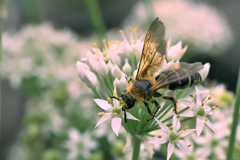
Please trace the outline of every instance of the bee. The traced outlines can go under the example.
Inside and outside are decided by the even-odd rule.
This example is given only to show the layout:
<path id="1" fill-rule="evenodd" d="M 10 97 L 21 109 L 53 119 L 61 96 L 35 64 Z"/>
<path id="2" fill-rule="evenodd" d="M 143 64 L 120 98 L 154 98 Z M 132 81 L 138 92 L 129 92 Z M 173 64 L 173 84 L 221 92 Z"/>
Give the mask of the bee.
<path id="1" fill-rule="evenodd" d="M 167 69 L 154 77 L 154 73 L 160 70 L 165 60 L 167 49 L 167 43 L 165 39 L 165 27 L 163 23 L 157 17 L 152 23 L 147 31 L 140 61 L 135 79 L 129 78 L 128 82 L 132 82 L 126 88 L 119 98 L 114 96 L 110 96 L 110 98 L 114 98 L 120 101 L 122 105 L 122 110 L 124 113 L 124 119 L 126 123 L 127 121 L 126 112 L 130 109 L 134 107 L 135 103 L 142 102 L 146 107 L 148 112 L 152 117 L 148 121 L 154 118 L 160 107 L 159 103 L 153 97 L 160 97 L 166 100 L 170 100 L 174 106 L 174 112 L 177 113 L 177 105 L 176 107 L 177 100 L 175 97 L 164 95 L 158 92 L 159 89 L 166 89 L 173 90 L 182 89 L 193 86 L 202 81 L 201 75 L 198 73 L 203 67 L 202 63 L 196 62 L 191 64 L 183 62 L 174 63 Z M 155 104 L 156 108 L 154 113 L 151 112 L 148 102 Z"/>

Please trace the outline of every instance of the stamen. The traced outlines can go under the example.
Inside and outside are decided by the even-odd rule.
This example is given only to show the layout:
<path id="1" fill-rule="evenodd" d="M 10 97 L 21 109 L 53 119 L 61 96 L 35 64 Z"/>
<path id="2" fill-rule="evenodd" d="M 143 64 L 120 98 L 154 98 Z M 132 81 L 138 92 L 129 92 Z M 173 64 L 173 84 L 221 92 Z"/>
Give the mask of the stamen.
<path id="1" fill-rule="evenodd" d="M 217 107 L 220 105 L 218 104 L 214 105 Z"/>
<path id="2" fill-rule="evenodd" d="M 112 114 L 116 116 L 118 114 L 115 112 Z"/>
<path id="3" fill-rule="evenodd" d="M 137 38 L 140 39 L 141 37 L 141 35 L 139 34 L 137 34 Z"/>
<path id="4" fill-rule="evenodd" d="M 177 138 L 177 140 L 180 140 L 180 138 Z"/>
<path id="5" fill-rule="evenodd" d="M 205 121 L 208 121 L 208 118 L 205 117 Z"/>
<path id="6" fill-rule="evenodd" d="M 122 35 L 124 32 L 123 30 L 119 30 L 119 31 Z"/>
<path id="7" fill-rule="evenodd" d="M 134 28 L 134 31 L 137 32 L 138 32 L 138 28 Z"/>
<path id="8" fill-rule="evenodd" d="M 209 100 L 213 97 L 209 96 L 208 99 Z"/>
<path id="9" fill-rule="evenodd" d="M 181 117 L 179 116 L 181 115 L 177 115 L 177 118 Z"/>
<path id="10" fill-rule="evenodd" d="M 202 106 L 204 106 L 204 103 L 202 101 Z"/>
<path id="11" fill-rule="evenodd" d="M 96 47 L 97 47 L 97 43 L 93 43 L 93 46 Z"/>
<path id="12" fill-rule="evenodd" d="M 108 42 L 108 44 L 107 48 L 109 49 L 111 45 L 111 42 Z"/>
<path id="13" fill-rule="evenodd" d="M 191 147 L 193 145 L 189 144 L 188 147 Z"/>
<path id="14" fill-rule="evenodd" d="M 187 130 L 188 127 L 185 127 L 184 130 Z"/>
<path id="15" fill-rule="evenodd" d="M 146 34 L 146 31 L 143 31 L 143 34 Z"/>
<path id="16" fill-rule="evenodd" d="M 173 130 L 173 126 L 170 126 L 170 129 Z"/>
<path id="17" fill-rule="evenodd" d="M 216 108 L 214 106 L 210 108 L 213 110 Z"/>
<path id="18" fill-rule="evenodd" d="M 162 135 L 158 135 L 158 138 L 162 138 Z"/>
<path id="19" fill-rule="evenodd" d="M 98 115 L 100 116 L 104 116 L 106 114 L 103 112 L 99 112 Z"/>
<path id="20" fill-rule="evenodd" d="M 130 26 L 129 31 L 132 32 L 133 32 L 133 30 Z"/>
<path id="21" fill-rule="evenodd" d="M 193 97 L 193 95 L 190 95 L 190 97 Z"/>
<path id="22" fill-rule="evenodd" d="M 109 97 L 107 98 L 108 104 L 111 104 L 111 98 Z"/>
<path id="23" fill-rule="evenodd" d="M 113 43 L 120 44 L 120 41 L 118 40 L 113 40 Z"/>
<path id="24" fill-rule="evenodd" d="M 106 43 L 106 39 L 103 39 L 102 42 L 105 46 Z"/>

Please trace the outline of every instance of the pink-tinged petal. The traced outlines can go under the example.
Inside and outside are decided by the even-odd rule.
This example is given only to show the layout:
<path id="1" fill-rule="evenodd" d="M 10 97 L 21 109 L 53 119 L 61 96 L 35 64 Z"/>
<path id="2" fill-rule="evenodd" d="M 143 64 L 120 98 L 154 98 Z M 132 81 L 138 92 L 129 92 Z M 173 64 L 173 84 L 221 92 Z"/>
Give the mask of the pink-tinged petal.
<path id="1" fill-rule="evenodd" d="M 95 128 L 107 120 L 111 117 L 111 113 L 105 113 L 105 115 L 101 117 L 97 124 L 96 124 Z"/>
<path id="2" fill-rule="evenodd" d="M 204 105 L 203 108 L 206 114 L 208 115 L 212 115 L 213 113 L 211 107 L 207 106 L 209 105 Z"/>
<path id="3" fill-rule="evenodd" d="M 195 116 L 193 111 L 191 110 L 187 110 L 183 112 L 184 113 L 178 114 L 182 117 L 194 117 Z"/>
<path id="4" fill-rule="evenodd" d="M 159 125 L 160 127 L 164 132 L 168 132 L 169 130 L 169 128 L 164 124 L 160 121 L 156 119 L 155 119 Z"/>
<path id="5" fill-rule="evenodd" d="M 187 100 L 183 99 L 179 99 L 177 102 L 181 105 L 185 106 L 186 107 L 193 107 L 195 105 L 194 102 Z"/>
<path id="6" fill-rule="evenodd" d="M 226 159 L 225 153 L 223 149 L 224 148 L 218 147 L 216 147 L 215 146 L 214 151 L 218 159 Z"/>
<path id="7" fill-rule="evenodd" d="M 156 136 L 154 137 L 149 141 L 148 142 L 148 143 L 157 144 L 163 144 L 167 142 L 168 142 L 168 141 L 167 137 L 164 137 L 160 138 Z"/>
<path id="8" fill-rule="evenodd" d="M 197 129 L 188 129 L 184 131 L 183 131 L 180 136 L 181 137 L 179 138 L 184 137 L 191 133 L 195 131 Z"/>
<path id="9" fill-rule="evenodd" d="M 191 152 L 190 148 L 189 148 L 187 143 L 183 140 L 178 140 L 176 143 L 177 145 L 185 154 L 190 155 L 191 153 Z"/>
<path id="10" fill-rule="evenodd" d="M 201 97 L 199 93 L 199 91 L 197 87 L 195 87 L 196 91 L 196 104 L 197 106 L 201 106 L 202 104 Z"/>
<path id="11" fill-rule="evenodd" d="M 198 137 L 199 137 L 203 129 L 204 125 L 204 120 L 203 120 L 199 118 L 197 118 L 196 127 L 196 132 Z"/>
<path id="12" fill-rule="evenodd" d="M 204 101 L 207 97 L 209 93 L 209 91 L 210 90 L 207 89 L 199 91 L 200 96 L 202 101 Z"/>
<path id="13" fill-rule="evenodd" d="M 214 132 L 214 128 L 212 124 L 209 120 L 206 121 L 205 119 L 204 121 L 207 125 L 207 126 L 213 130 Z"/>
<path id="14" fill-rule="evenodd" d="M 177 114 L 174 114 L 172 124 L 174 130 L 178 131 L 179 130 L 181 125 L 179 120 L 176 115 Z"/>
<path id="15" fill-rule="evenodd" d="M 169 160 L 173 152 L 175 147 L 173 143 L 169 142 L 168 145 L 167 158 L 167 160 Z"/>
<path id="16" fill-rule="evenodd" d="M 112 121 L 111 125 L 114 132 L 118 137 L 118 135 L 121 125 L 121 121 L 122 119 L 118 117 L 116 117 L 112 119 Z"/>
<path id="17" fill-rule="evenodd" d="M 127 112 L 126 113 L 127 119 L 130 119 L 139 121 L 140 120 L 134 117 L 134 116 Z"/>
<path id="18" fill-rule="evenodd" d="M 201 148 L 199 148 L 195 151 L 195 155 L 198 156 L 205 157 L 205 158 L 209 156 L 211 154 L 211 150 L 209 148 L 205 147 Z"/>
<path id="19" fill-rule="evenodd" d="M 120 102 L 116 99 L 111 100 L 113 101 L 113 105 L 114 107 L 118 106 L 119 107 L 120 106 Z"/>
<path id="20" fill-rule="evenodd" d="M 95 103 L 98 103 L 96 104 L 104 110 L 107 111 L 111 110 L 111 105 L 109 104 L 108 103 L 106 100 L 98 99 L 94 99 Z"/>

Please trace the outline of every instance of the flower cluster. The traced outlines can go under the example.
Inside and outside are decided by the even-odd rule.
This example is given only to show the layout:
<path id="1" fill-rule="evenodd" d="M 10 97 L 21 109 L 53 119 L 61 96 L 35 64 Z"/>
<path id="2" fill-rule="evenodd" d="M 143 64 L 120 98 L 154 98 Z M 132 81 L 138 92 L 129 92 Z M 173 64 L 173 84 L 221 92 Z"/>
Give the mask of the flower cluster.
<path id="1" fill-rule="evenodd" d="M 164 101 L 160 98 L 156 99 L 161 105 L 161 109 L 156 115 L 155 120 L 150 121 L 146 121 L 150 116 L 143 104 L 135 104 L 135 106 L 126 113 L 128 119 L 133 119 L 125 123 L 123 120 L 124 116 L 121 100 L 114 99 L 111 102 L 110 96 L 118 97 L 129 84 L 129 77 L 133 77 L 136 76 L 137 68 L 144 42 L 144 34 L 140 34 L 137 28 L 130 28 L 129 31 L 130 35 L 128 39 L 122 30 L 119 31 L 123 38 L 123 41 L 116 40 L 107 43 L 105 38 L 103 41 L 103 49 L 98 48 L 96 43 L 93 43 L 92 49 L 88 52 L 86 57 L 84 57 L 76 63 L 80 79 L 95 93 L 98 99 L 94 99 L 97 105 L 106 112 L 99 112 L 98 115 L 102 116 L 97 123 L 95 127 L 97 127 L 105 122 L 106 120 L 111 119 L 111 126 L 114 133 L 118 136 L 121 126 L 132 136 L 138 137 L 148 151 L 151 157 L 154 147 L 149 147 L 146 143 L 146 135 L 157 135 L 149 140 L 148 143 L 159 144 L 168 143 L 167 159 L 169 159 L 173 153 L 176 144 L 186 155 L 192 155 L 191 150 L 192 144 L 183 140 L 186 136 L 188 141 L 195 130 L 198 138 L 204 130 L 204 124 L 214 131 L 214 126 L 210 121 L 213 110 L 219 106 L 219 105 L 212 101 L 209 95 L 209 90 L 205 89 L 201 86 L 196 87 L 190 94 L 188 94 L 189 90 L 185 90 L 174 92 L 177 98 L 178 116 L 172 112 L 172 105 L 169 101 Z M 168 41 L 167 48 L 167 53 L 168 53 L 163 65 L 157 74 L 162 72 L 175 63 L 179 62 L 181 58 L 187 50 L 187 45 L 182 49 L 182 41 L 172 46 L 171 41 Z M 181 122 L 191 119 L 196 122 L 195 126 L 191 129 L 184 128 L 180 130 Z M 209 71 L 210 65 L 207 63 L 199 72 L 203 80 L 206 78 Z M 167 91 L 163 89 L 163 94 L 172 94 Z M 154 111 L 154 105 L 150 105 L 150 109 Z M 172 118 L 172 124 L 169 128 L 169 123 Z M 128 146 L 125 150 L 130 150 Z M 129 146 L 129 141 L 127 145 Z"/>

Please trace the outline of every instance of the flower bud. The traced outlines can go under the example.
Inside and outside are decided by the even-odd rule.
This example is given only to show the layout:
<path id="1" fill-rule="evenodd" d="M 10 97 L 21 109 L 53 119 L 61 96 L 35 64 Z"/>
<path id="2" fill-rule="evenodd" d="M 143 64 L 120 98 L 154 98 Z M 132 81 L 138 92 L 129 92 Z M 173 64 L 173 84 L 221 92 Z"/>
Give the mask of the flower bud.
<path id="1" fill-rule="evenodd" d="M 182 49 L 182 43 L 181 41 L 179 42 L 175 45 L 174 46 L 170 46 L 168 49 L 167 56 L 167 60 L 169 61 L 173 60 L 176 61 L 180 60 L 182 56 L 185 52 L 187 48 L 188 47 L 184 47 L 184 49 Z"/>
<path id="2" fill-rule="evenodd" d="M 111 71 L 113 67 L 113 65 L 111 61 L 109 60 L 108 64 L 107 65 L 109 71 Z"/>
<path id="3" fill-rule="evenodd" d="M 103 76 L 107 75 L 108 71 L 108 68 L 104 60 L 103 59 L 99 59 L 96 70 L 97 70 L 98 74 L 102 76 Z"/>
<path id="4" fill-rule="evenodd" d="M 92 88 L 96 87 L 97 83 L 97 79 L 96 75 L 92 72 L 87 70 L 86 72 L 85 70 L 85 74 L 83 78 L 83 82 L 90 88 Z"/>
<path id="5" fill-rule="evenodd" d="M 111 70 L 111 72 L 114 78 L 115 77 L 116 77 L 120 79 L 121 77 L 121 73 L 122 73 L 118 66 L 115 64 L 114 65 L 114 66 Z"/>
<path id="6" fill-rule="evenodd" d="M 122 69 L 124 73 L 129 74 L 130 74 L 132 70 L 131 67 L 128 62 L 128 59 L 125 59 L 125 63 Z"/>
<path id="7" fill-rule="evenodd" d="M 83 78 L 85 75 L 85 71 L 89 71 L 91 69 L 88 67 L 89 66 L 84 63 L 80 61 L 77 61 L 76 65 L 79 76 L 82 81 L 84 81 Z"/>
<path id="8" fill-rule="evenodd" d="M 118 86 L 121 91 L 125 91 L 123 90 L 125 89 L 127 85 L 127 81 L 125 77 L 127 75 L 123 74 L 122 73 L 121 79 L 119 81 Z"/>

